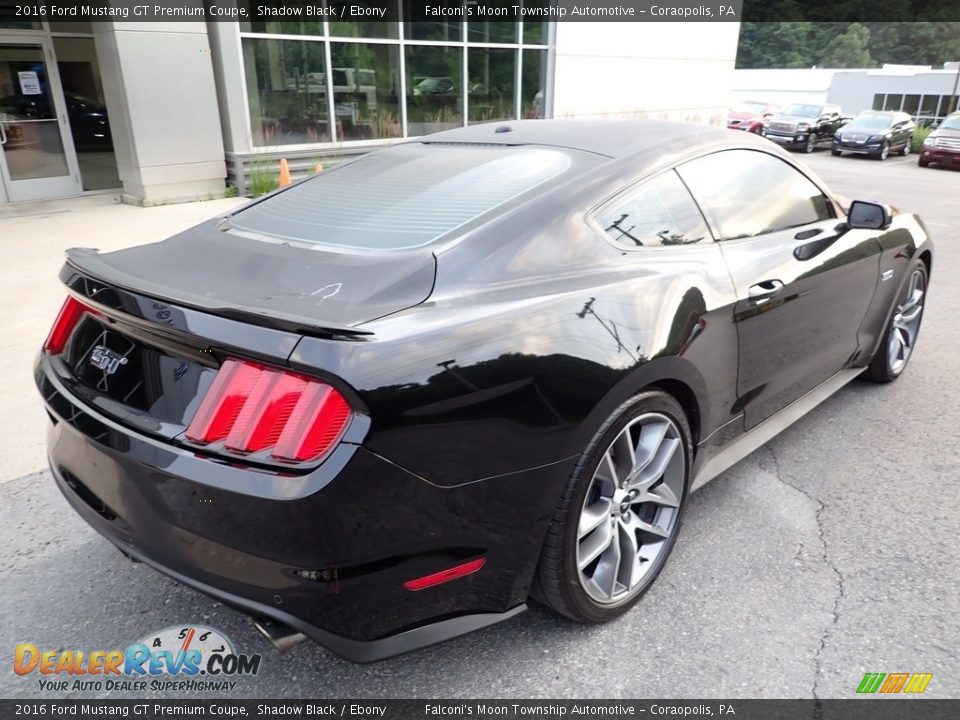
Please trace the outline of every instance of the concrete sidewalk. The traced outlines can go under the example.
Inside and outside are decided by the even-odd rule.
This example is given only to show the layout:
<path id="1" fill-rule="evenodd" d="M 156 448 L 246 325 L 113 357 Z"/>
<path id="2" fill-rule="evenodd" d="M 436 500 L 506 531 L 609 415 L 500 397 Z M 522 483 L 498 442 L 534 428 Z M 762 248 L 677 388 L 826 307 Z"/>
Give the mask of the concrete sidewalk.
<path id="1" fill-rule="evenodd" d="M 58 279 L 65 249 L 72 247 L 92 247 L 108 251 L 157 241 L 242 204 L 243 198 L 145 208 L 119 204 L 114 195 L 98 195 L 67 200 L 0 206 L 0 265 L 4 270 L 4 280 L 0 288 L 0 343 L 5 365 L 10 371 L 0 389 L 0 455 L 0 483 L 45 468 L 45 429 L 47 420 L 32 379 L 32 363 L 65 297 L 65 292 Z"/>

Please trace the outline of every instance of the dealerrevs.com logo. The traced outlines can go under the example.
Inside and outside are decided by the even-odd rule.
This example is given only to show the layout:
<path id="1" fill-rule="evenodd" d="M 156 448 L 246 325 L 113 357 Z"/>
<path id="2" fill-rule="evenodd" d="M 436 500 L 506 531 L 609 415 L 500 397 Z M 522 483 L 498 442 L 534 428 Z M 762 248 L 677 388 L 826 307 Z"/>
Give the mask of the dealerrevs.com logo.
<path id="1" fill-rule="evenodd" d="M 32 643 L 16 644 L 14 655 L 14 672 L 23 677 L 36 676 L 41 691 L 58 692 L 90 691 L 141 692 L 148 690 L 187 691 L 235 690 L 237 684 L 236 677 L 257 675 L 262 657 L 258 654 L 239 654 L 226 636 L 215 629 L 194 625 L 171 627 L 151 634 L 122 650 L 44 650 Z"/>

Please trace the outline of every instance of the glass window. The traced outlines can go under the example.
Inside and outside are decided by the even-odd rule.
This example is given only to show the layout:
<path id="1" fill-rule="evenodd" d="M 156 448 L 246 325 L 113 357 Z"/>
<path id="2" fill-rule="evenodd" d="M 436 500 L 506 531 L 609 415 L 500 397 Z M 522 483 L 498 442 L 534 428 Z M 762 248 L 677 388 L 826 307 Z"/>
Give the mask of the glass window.
<path id="1" fill-rule="evenodd" d="M 450 147 L 411 143 L 376 152 L 310 179 L 239 212 L 230 219 L 231 227 L 269 236 L 313 244 L 381 250 L 393 250 L 422 246 L 511 200 L 528 193 L 566 172 L 574 162 L 571 156 L 562 150 L 536 147 L 483 146 Z"/>
<path id="2" fill-rule="evenodd" d="M 308 21 L 264 21 L 260 20 L 254 21 L 243 20 L 239 22 L 240 31 L 244 33 L 300 35 L 311 36 L 320 36 L 324 34 L 322 20 Z"/>
<path id="3" fill-rule="evenodd" d="M 521 102 L 522 118 L 545 118 L 545 97 L 547 54 L 547 50 L 522 50 L 522 57 Z"/>
<path id="4" fill-rule="evenodd" d="M 397 45 L 342 43 L 332 42 L 331 47 L 332 77 L 338 140 L 360 140 L 399 137 L 401 133 L 399 95 L 399 51 Z"/>
<path id="5" fill-rule="evenodd" d="M 958 109 L 958 103 L 954 96 L 941 96 L 940 106 L 938 116 L 943 117 L 950 114 Z"/>
<path id="6" fill-rule="evenodd" d="M 624 197 L 617 199 L 598 214 L 597 221 L 612 240 L 629 247 L 692 244 L 711 238 L 702 215 L 675 171 L 669 171 L 643 183 Z"/>
<path id="7" fill-rule="evenodd" d="M 463 55 L 461 48 L 433 46 L 406 46 L 406 89 L 408 132 L 409 136 L 419 136 L 463 125 L 461 84 L 462 62 Z"/>
<path id="8" fill-rule="evenodd" d="M 51 32 L 58 33 L 90 34 L 94 33 L 91 21 L 55 21 L 51 20 L 48 24 Z"/>
<path id="9" fill-rule="evenodd" d="M 469 122 L 474 123 L 516 118 L 515 99 L 516 50 L 510 49 L 472 48 L 468 50 L 468 77 L 469 81 L 468 96 Z"/>
<path id="10" fill-rule="evenodd" d="M 462 19 L 466 15 L 452 15 L 446 20 L 437 20 L 435 15 L 426 15 L 426 5 L 418 0 L 403 0 L 404 16 L 407 20 L 404 24 L 404 35 L 406 39 L 419 40 L 428 40 L 444 42 L 458 42 L 461 38 Z M 448 1 L 441 6 L 450 9 L 463 8 L 463 2 Z M 440 6 L 439 2 L 435 3 L 434 7 Z"/>
<path id="11" fill-rule="evenodd" d="M 786 162 L 762 152 L 745 150 L 732 150 L 712 154 L 684 164 L 677 170 L 700 204 L 717 225 L 722 240 L 728 240 L 756 236 L 805 225 L 833 217 L 826 198 L 812 182 Z"/>
<path id="12" fill-rule="evenodd" d="M 348 19 L 330 20 L 329 29 L 331 36 L 336 37 L 379 38 L 398 38 L 399 21 L 397 4 L 394 0 L 372 3 L 360 3 L 355 0 L 328 0 L 328 5 L 337 11 L 337 17 Z M 382 9 L 386 11 L 382 17 L 378 15 L 356 15 L 371 9 Z"/>
<path id="13" fill-rule="evenodd" d="M 328 118 L 325 73 L 324 43 L 304 41 L 243 38 L 243 50 L 253 146 L 267 146 L 330 142 L 331 136 Z"/>
<path id="14" fill-rule="evenodd" d="M 93 38 L 67 37 L 56 37 L 53 41 L 73 141 L 80 170 L 82 185 L 85 191 L 117 188 L 121 186 L 108 115 Z"/>
<path id="15" fill-rule="evenodd" d="M 872 109 L 878 111 L 883 110 L 884 104 L 885 94 L 875 94 L 873 100 Z"/>
<path id="16" fill-rule="evenodd" d="M 487 12 L 499 13 L 494 16 L 499 19 L 479 21 L 469 20 L 467 26 L 467 42 L 496 43 L 518 43 L 517 23 L 513 21 L 514 15 L 513 6 L 519 4 L 514 0 L 488 0 L 473 6 L 475 11 L 482 6 Z"/>
<path id="17" fill-rule="evenodd" d="M 912 116 L 916 115 L 918 113 L 920 102 L 920 95 L 914 94 L 909 94 L 904 96 L 904 101 L 902 111 Z"/>
<path id="18" fill-rule="evenodd" d="M 932 116 L 936 115 L 939 96 L 935 95 L 923 95 L 920 106 L 919 115 L 924 116 Z"/>
<path id="19" fill-rule="evenodd" d="M 547 21 L 540 21 L 525 18 L 523 26 L 523 35 L 522 42 L 525 44 L 547 44 L 548 38 Z M 550 6 L 549 0 L 523 0 L 522 5 L 526 8 L 530 8 L 540 10 L 547 10 Z"/>
<path id="20" fill-rule="evenodd" d="M 887 94 L 883 110 L 892 110 L 899 111 L 903 100 L 903 95 L 899 94 Z"/>

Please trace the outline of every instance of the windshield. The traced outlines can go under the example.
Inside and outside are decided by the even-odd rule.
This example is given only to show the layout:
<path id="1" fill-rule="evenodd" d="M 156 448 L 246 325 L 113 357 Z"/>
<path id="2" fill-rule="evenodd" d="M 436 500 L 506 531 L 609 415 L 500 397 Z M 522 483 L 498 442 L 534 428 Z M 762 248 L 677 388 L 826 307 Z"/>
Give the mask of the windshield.
<path id="1" fill-rule="evenodd" d="M 949 117 L 943 121 L 940 125 L 938 129 L 943 129 L 960 130 L 960 115 Z"/>
<path id="2" fill-rule="evenodd" d="M 567 171 L 574 161 L 570 154 L 562 150 L 531 146 L 453 145 L 409 143 L 369 155 L 301 183 L 238 212 L 229 221 L 232 228 L 281 239 L 346 248 L 392 250 L 423 246 L 493 209 L 515 199 Z"/>
<path id="3" fill-rule="evenodd" d="M 782 114 L 804 117 L 816 118 L 820 115 L 821 106 L 801 104 L 795 104 L 787 106 Z"/>
<path id="4" fill-rule="evenodd" d="M 851 121 L 847 127 L 859 127 L 867 129 L 884 129 L 888 127 L 892 124 L 892 117 L 885 115 L 868 115 L 866 116 L 860 116 Z"/>
<path id="5" fill-rule="evenodd" d="M 759 114 L 763 112 L 766 106 L 763 103 L 749 102 L 734 104 L 730 109 L 731 112 L 749 114 Z"/>

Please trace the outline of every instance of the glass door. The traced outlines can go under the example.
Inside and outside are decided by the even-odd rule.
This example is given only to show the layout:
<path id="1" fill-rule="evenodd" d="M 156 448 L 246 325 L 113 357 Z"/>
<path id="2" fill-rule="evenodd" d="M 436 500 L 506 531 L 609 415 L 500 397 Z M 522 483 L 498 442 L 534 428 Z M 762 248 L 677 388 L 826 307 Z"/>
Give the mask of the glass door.
<path id="1" fill-rule="evenodd" d="M 48 72 L 52 55 L 48 40 L 41 38 L 24 38 L 0 35 L 0 201 L 11 202 L 69 196 L 80 193 L 81 189 L 72 142 L 67 127 L 63 98 L 57 74 Z"/>

